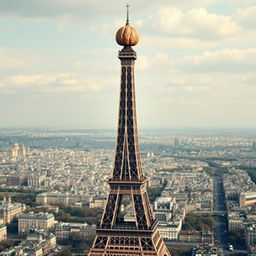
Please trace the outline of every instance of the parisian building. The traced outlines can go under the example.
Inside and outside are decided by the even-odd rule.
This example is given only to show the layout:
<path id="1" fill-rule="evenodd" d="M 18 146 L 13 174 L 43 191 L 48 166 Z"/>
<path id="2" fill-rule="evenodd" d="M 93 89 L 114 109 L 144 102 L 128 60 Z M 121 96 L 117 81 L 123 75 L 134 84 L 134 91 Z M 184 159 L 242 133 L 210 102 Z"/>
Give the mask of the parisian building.
<path id="1" fill-rule="evenodd" d="M 96 198 L 92 200 L 89 202 L 89 208 L 104 208 L 106 204 L 106 200 L 108 199 L 105 198 Z"/>
<path id="2" fill-rule="evenodd" d="M 57 240 L 64 240 L 69 238 L 72 234 L 76 234 L 81 237 L 87 238 L 91 237 L 95 235 L 96 226 L 94 225 L 92 225 L 92 226 L 85 223 L 67 223 L 59 222 L 55 227 L 55 233 Z"/>
<path id="3" fill-rule="evenodd" d="M 7 230 L 6 225 L 2 224 L 0 224 L 0 241 L 6 240 L 7 238 Z"/>
<path id="4" fill-rule="evenodd" d="M 10 197 L 9 197 L 7 201 L 5 197 L 4 196 L 4 200 L 0 203 L 0 218 L 4 219 L 3 220 L 3 223 L 6 224 L 10 223 L 13 219 L 26 210 L 26 205 L 25 204 L 17 203 L 12 203 Z"/>
<path id="5" fill-rule="evenodd" d="M 82 196 L 77 194 L 66 193 L 56 192 L 43 192 L 45 193 L 38 194 L 36 198 L 36 203 L 39 205 L 63 205 L 67 206 L 71 205 L 75 205 L 79 203 L 82 203 Z"/>
<path id="6" fill-rule="evenodd" d="M 29 213 L 22 213 L 22 214 L 18 216 L 18 231 L 19 235 L 23 237 L 24 236 L 30 233 L 30 231 L 34 230 L 41 231 L 45 231 L 45 232 L 49 231 L 53 229 L 55 223 L 55 219 L 53 214 L 49 213 L 35 213 L 31 212 Z"/>
<path id="7" fill-rule="evenodd" d="M 159 227 L 158 225 L 159 232 L 162 238 L 166 240 L 178 240 L 178 236 L 182 228 L 182 219 L 183 215 L 180 215 L 180 217 L 174 216 L 175 211 L 177 207 L 176 201 L 174 197 L 158 197 L 154 202 L 153 206 L 153 210 L 156 218 L 159 222 Z"/>
<path id="8" fill-rule="evenodd" d="M 54 236 L 52 233 L 48 234 L 37 232 L 33 232 L 27 236 L 26 240 L 23 241 L 16 246 L 8 249 L 1 253 L 0 252 L 0 256 L 12 256 L 16 255 L 23 256 L 42 256 L 51 255 L 55 250 L 57 246 L 55 234 Z"/>
<path id="9" fill-rule="evenodd" d="M 256 223 L 249 223 L 245 225 L 245 236 L 247 248 L 249 248 L 251 246 L 256 246 Z"/>
<path id="10" fill-rule="evenodd" d="M 179 235 L 179 240 L 183 242 L 193 242 L 207 244 L 213 245 L 214 243 L 214 233 L 210 231 L 198 231 L 193 230 L 189 231 L 181 231 Z"/>
<path id="11" fill-rule="evenodd" d="M 192 252 L 192 256 L 222 256 L 223 254 L 217 247 L 213 247 L 208 245 L 200 245 L 198 246 L 194 248 L 193 248 Z"/>

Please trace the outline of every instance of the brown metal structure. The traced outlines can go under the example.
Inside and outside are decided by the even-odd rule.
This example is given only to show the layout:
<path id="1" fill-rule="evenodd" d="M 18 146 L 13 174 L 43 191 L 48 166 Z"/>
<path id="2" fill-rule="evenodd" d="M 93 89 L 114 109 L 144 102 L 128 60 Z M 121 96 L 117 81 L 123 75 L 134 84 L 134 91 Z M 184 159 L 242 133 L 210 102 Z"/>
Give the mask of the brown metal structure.
<path id="1" fill-rule="evenodd" d="M 119 52 L 119 58 L 121 61 L 121 81 L 118 129 L 113 175 L 109 180 L 110 189 L 105 209 L 101 220 L 96 230 L 96 238 L 88 256 L 171 256 L 163 241 L 157 229 L 157 222 L 154 217 L 150 206 L 147 191 L 148 180 L 144 175 L 142 171 L 139 149 L 136 114 L 135 90 L 134 67 L 136 57 L 136 53 L 131 46 L 127 45 Z M 131 198 L 134 214 L 134 221 L 125 221 L 121 213 L 120 215 L 122 200 L 126 195 Z"/>

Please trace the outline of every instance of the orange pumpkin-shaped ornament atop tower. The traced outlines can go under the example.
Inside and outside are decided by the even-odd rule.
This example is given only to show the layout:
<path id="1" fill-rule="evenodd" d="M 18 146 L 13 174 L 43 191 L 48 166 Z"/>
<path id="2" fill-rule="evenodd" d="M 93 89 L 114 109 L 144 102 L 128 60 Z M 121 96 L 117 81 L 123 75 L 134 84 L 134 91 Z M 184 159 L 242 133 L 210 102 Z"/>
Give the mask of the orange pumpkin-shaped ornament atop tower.
<path id="1" fill-rule="evenodd" d="M 129 25 L 129 5 L 127 5 L 127 18 L 126 25 L 122 27 L 117 31 L 116 36 L 116 41 L 119 45 L 124 46 L 135 46 L 139 41 L 139 34 L 136 29 Z"/>

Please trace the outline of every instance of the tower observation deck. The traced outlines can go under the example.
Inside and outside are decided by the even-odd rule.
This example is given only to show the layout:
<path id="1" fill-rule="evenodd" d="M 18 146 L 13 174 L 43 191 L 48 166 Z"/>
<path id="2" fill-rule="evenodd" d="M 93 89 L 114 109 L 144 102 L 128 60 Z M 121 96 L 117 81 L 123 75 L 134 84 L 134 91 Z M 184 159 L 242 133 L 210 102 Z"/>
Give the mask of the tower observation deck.
<path id="1" fill-rule="evenodd" d="M 127 10 L 127 18 L 126 25 L 118 30 L 116 34 L 116 42 L 123 47 L 118 56 L 121 62 L 121 79 L 119 108 L 118 125 L 113 173 L 108 182 L 110 187 L 108 198 L 102 217 L 96 229 L 96 237 L 92 247 L 88 256 L 171 256 L 158 232 L 157 223 L 151 210 L 147 192 L 147 179 L 143 174 L 140 157 L 137 127 L 135 91 L 135 80 L 134 73 L 135 61 L 137 57 L 135 52 L 132 47 L 138 43 L 139 39 L 139 34 L 129 23 L 129 16 Z M 122 215 L 122 200 L 129 198 L 133 211 L 134 219 L 126 221 Z"/>

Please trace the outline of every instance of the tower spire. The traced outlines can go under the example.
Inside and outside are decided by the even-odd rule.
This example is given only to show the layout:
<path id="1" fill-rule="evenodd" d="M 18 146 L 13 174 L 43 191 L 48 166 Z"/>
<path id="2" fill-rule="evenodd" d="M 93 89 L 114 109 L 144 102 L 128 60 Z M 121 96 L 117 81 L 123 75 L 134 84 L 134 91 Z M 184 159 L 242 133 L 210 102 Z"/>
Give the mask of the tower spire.
<path id="1" fill-rule="evenodd" d="M 119 45 L 124 46 L 135 46 L 139 41 L 139 34 L 136 29 L 131 26 L 129 22 L 129 10 L 130 4 L 129 6 L 128 2 L 126 6 L 127 10 L 126 25 L 122 27 L 117 31 L 116 36 L 116 41 Z"/>
<path id="2" fill-rule="evenodd" d="M 126 5 L 127 10 L 127 14 L 126 25 L 130 24 L 129 23 L 129 8 L 130 6 L 128 2 Z"/>

